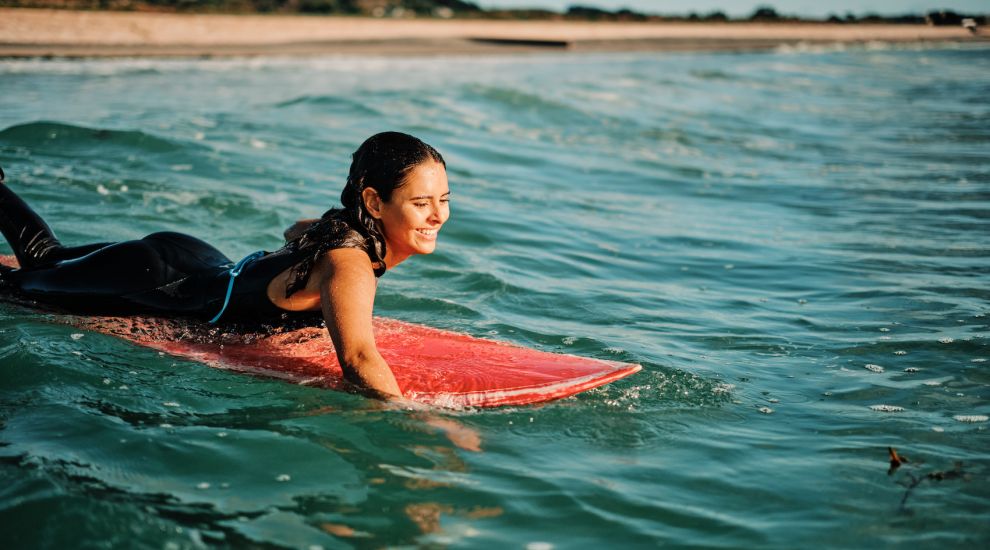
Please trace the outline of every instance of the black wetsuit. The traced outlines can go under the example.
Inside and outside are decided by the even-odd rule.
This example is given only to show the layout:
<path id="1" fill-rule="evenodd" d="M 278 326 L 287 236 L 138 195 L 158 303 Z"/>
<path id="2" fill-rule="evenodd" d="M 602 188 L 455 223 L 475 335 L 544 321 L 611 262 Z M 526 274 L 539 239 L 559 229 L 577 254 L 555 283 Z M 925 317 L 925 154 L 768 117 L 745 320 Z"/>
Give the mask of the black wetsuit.
<path id="1" fill-rule="evenodd" d="M 82 313 L 124 314 L 137 313 L 157 313 L 194 316 L 208 319 L 220 312 L 225 298 L 233 262 L 208 243 L 181 233 L 163 232 L 149 235 L 142 239 L 108 244 L 77 258 L 61 260 L 44 266 L 15 270 L 5 276 L 18 291 L 31 298 Z M 267 286 L 273 278 L 299 261 L 299 254 L 284 248 L 248 263 L 236 280 L 230 300 L 222 319 L 273 320 L 288 312 L 274 305 L 267 296 Z"/>
<path id="2" fill-rule="evenodd" d="M 231 260 L 217 249 L 202 240 L 177 232 L 154 233 L 138 240 L 64 248 L 41 218 L 4 184 L 0 182 L 0 228 L 13 249 L 22 269 L 0 272 L 3 284 L 33 299 L 81 313 L 106 314 L 144 313 L 191 316 L 210 319 L 221 311 L 230 279 Z M 301 262 L 306 252 L 287 246 L 247 263 L 236 279 L 230 301 L 220 320 L 270 323 L 285 319 L 291 313 L 274 305 L 267 295 L 268 284 L 280 273 Z M 301 315 L 314 316 L 313 311 Z"/>

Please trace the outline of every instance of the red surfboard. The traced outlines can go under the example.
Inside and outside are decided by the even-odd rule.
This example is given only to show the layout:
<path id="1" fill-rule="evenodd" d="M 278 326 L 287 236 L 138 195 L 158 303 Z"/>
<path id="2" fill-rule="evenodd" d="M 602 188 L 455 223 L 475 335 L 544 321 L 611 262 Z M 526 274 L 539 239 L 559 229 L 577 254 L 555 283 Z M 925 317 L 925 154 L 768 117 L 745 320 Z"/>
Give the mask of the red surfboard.
<path id="1" fill-rule="evenodd" d="M 374 318 L 374 331 L 378 349 L 393 371 L 404 397 L 417 402 L 446 408 L 489 407 L 532 404 L 559 399 L 618 380 L 641 370 L 641 365 L 544 352 L 511 344 L 385 318 Z M 226 333 L 219 328 L 198 321 L 140 316 L 116 317 L 90 317 L 57 313 L 56 320 L 84 329 L 112 335 L 149 348 L 216 367 L 285 379 L 298 383 L 341 390 L 347 387 L 330 338 L 324 328 L 310 327 L 271 334 L 249 334 Z M 0 264 L 17 267 L 16 258 L 0 255 Z"/>

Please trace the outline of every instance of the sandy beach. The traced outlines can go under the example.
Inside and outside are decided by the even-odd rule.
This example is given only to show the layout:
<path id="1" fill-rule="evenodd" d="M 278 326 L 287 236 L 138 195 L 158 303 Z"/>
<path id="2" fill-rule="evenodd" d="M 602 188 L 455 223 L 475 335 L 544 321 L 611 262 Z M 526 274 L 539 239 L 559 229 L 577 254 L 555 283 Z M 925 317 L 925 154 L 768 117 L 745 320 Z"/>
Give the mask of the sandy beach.
<path id="1" fill-rule="evenodd" d="M 555 50 L 592 51 L 681 50 L 752 50 L 792 44 L 939 41 L 987 41 L 987 35 L 973 35 L 960 27 L 932 27 L 920 25 L 763 24 L 753 23 L 633 23 L 411 19 L 382 19 L 345 17 L 265 15 L 223 15 L 80 11 L 0 8 L 0 57 L 56 56 L 61 57 L 287 55 L 361 54 L 414 55 L 492 53 Z"/>

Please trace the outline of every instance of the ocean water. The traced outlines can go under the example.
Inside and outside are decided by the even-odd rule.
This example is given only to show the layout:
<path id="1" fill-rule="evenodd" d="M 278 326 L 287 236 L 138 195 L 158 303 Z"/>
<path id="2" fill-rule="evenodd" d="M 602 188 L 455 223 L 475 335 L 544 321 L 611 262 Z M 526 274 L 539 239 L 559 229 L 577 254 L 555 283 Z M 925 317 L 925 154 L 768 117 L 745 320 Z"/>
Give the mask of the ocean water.
<path id="1" fill-rule="evenodd" d="M 990 50 L 980 46 L 874 46 L 791 50 L 757 53 L 665 53 L 411 58 L 342 57 L 205 60 L 0 60 L 0 162 L 12 184 L 70 244 L 139 237 L 158 230 L 179 230 L 203 237 L 234 257 L 280 246 L 281 231 L 295 219 L 318 215 L 338 199 L 352 151 L 371 133 L 394 128 L 420 136 L 445 154 L 453 193 L 452 212 L 435 255 L 411 259 L 382 278 L 375 314 L 554 351 L 643 364 L 641 374 L 550 405 L 489 410 L 413 411 L 390 409 L 366 398 L 219 370 L 62 325 L 11 305 L 0 304 L 0 546 L 7 548 L 108 547 L 161 548 L 549 548 L 635 547 L 802 548 L 985 546 L 990 540 L 990 347 Z M 888 474 L 888 446 L 911 460 Z"/>

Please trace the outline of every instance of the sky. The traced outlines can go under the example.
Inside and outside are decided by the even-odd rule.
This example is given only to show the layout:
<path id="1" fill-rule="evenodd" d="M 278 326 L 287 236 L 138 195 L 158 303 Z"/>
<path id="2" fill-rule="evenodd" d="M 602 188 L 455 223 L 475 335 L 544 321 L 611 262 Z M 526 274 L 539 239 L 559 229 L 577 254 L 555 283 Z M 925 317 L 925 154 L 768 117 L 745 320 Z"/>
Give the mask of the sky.
<path id="1" fill-rule="evenodd" d="M 947 9 L 959 12 L 979 14 L 990 13 L 990 2 L 982 0 L 833 0 L 824 2 L 819 0 L 605 0 L 473 0 L 484 8 L 536 7 L 562 11 L 571 5 L 583 5 L 613 10 L 624 7 L 645 13 L 674 14 L 686 14 L 692 11 L 703 14 L 716 10 L 722 11 L 731 16 L 742 16 L 751 14 L 757 6 L 766 5 L 772 6 L 781 14 L 815 17 L 823 17 L 833 13 L 845 14 L 848 10 L 858 15 L 872 12 L 882 14 L 923 13 L 939 9 Z"/>

